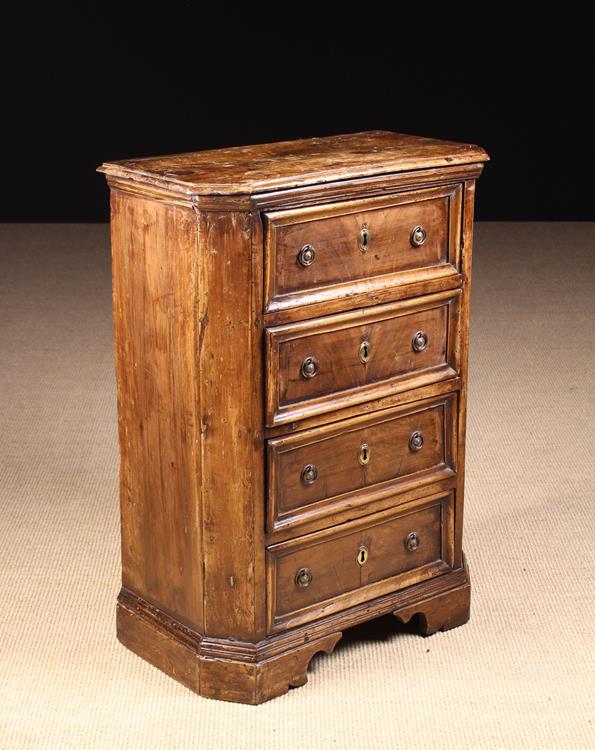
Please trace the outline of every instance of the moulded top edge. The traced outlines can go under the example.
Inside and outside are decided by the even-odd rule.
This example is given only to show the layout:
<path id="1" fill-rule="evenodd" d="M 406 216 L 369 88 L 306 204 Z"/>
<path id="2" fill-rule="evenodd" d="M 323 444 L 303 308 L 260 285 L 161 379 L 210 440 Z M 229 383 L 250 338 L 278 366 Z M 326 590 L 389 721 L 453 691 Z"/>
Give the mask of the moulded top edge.
<path id="1" fill-rule="evenodd" d="M 98 170 L 110 176 L 161 185 L 177 192 L 200 195 L 225 195 L 250 194 L 294 188 L 341 180 L 417 170 L 485 162 L 490 158 L 480 146 L 383 131 L 366 132 L 248 146 L 242 146 L 104 163 Z"/>

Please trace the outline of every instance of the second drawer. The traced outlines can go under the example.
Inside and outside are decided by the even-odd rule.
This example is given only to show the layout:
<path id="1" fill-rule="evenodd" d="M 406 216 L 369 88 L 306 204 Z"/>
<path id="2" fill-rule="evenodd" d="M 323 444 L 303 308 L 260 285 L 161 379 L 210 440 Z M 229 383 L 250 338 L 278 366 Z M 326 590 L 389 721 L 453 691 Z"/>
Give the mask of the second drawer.
<path id="1" fill-rule="evenodd" d="M 448 291 L 299 322 L 266 328 L 266 425 L 272 426 L 338 410 L 350 406 L 455 377 L 458 373 L 459 335 L 458 315 L 461 289 Z"/>
<path id="2" fill-rule="evenodd" d="M 362 506 L 398 491 L 408 490 L 454 474 L 456 465 L 455 446 L 456 392 L 447 395 L 358 417 L 268 441 L 268 497 L 267 530 L 271 532 L 334 514 L 349 513 L 354 506 Z"/>

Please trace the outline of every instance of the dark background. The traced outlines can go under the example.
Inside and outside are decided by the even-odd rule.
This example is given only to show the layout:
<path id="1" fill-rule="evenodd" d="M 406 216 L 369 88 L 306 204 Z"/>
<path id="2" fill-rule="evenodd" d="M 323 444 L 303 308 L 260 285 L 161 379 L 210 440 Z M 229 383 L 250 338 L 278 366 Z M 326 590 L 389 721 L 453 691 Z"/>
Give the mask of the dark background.
<path id="1" fill-rule="evenodd" d="M 103 176 L 94 171 L 101 161 L 372 129 L 385 129 L 481 144 L 490 155 L 477 197 L 477 218 L 485 220 L 594 220 L 587 164 L 593 165 L 590 125 L 584 115 L 592 106 L 593 90 L 589 40 L 581 43 L 581 18 L 568 19 L 562 11 L 491 17 L 489 3 L 476 20 L 453 15 L 454 5 L 441 14 L 425 3 L 423 12 L 403 12 L 403 5 L 340 5 L 326 18 L 320 6 L 221 6 L 219 15 L 207 14 L 202 4 L 173 2 L 166 5 L 91 4 L 23 16 L 4 26 L 3 93 L 3 168 L 5 193 L 0 204 L 0 221 L 89 222 L 108 221 L 108 196 Z M 270 18 L 278 18 L 274 29 L 263 25 Z"/>

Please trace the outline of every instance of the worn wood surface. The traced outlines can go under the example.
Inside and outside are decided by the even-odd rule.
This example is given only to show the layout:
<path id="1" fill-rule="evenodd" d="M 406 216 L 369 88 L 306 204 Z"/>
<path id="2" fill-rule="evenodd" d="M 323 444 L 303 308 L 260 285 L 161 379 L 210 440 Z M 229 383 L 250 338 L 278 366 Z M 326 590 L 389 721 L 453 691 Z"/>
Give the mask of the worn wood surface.
<path id="1" fill-rule="evenodd" d="M 117 389 L 121 459 L 120 482 L 123 585 L 197 628 L 204 627 L 202 568 L 196 564 L 196 551 L 201 542 L 201 509 L 196 474 L 199 435 L 198 402 L 199 397 L 196 361 L 196 298 L 197 294 L 196 223 L 192 209 L 161 204 L 115 191 L 111 198 L 111 231 Z"/>
<path id="2" fill-rule="evenodd" d="M 467 580 L 466 584 L 452 591 L 437 594 L 425 602 L 423 608 L 417 603 L 394 611 L 393 613 L 399 621 L 406 624 L 414 621 L 416 630 L 425 637 L 440 631 L 446 631 L 465 624 L 470 619 L 470 584 Z"/>
<path id="3" fill-rule="evenodd" d="M 108 162 L 100 168 L 109 175 L 126 177 L 133 174 L 136 178 L 200 194 L 256 193 L 357 177 L 487 161 L 487 156 L 484 150 L 477 146 L 384 131 L 368 132 L 179 154 Z"/>
<path id="4" fill-rule="evenodd" d="M 350 511 L 354 505 L 372 501 L 382 495 L 436 481 L 437 477 L 452 475 L 456 466 L 453 448 L 455 435 L 456 395 L 451 393 L 447 398 L 416 402 L 414 406 L 392 408 L 268 441 L 268 531 L 299 525 L 304 515 L 311 518 L 313 510 L 324 524 L 326 512 Z M 422 434 L 423 446 L 415 451 L 409 443 L 415 432 Z M 367 464 L 360 463 L 360 451 L 363 444 L 368 445 L 369 459 Z M 309 476 L 303 476 L 307 467 L 311 467 Z"/>
<path id="5" fill-rule="evenodd" d="M 457 500 L 455 510 L 455 565 L 462 565 L 464 500 L 465 472 L 466 426 L 468 384 L 468 364 L 471 291 L 472 252 L 473 240 L 473 221 L 475 190 L 475 181 L 466 181 L 464 185 L 463 244 L 463 251 L 461 257 L 461 271 L 464 279 L 462 295 L 460 320 L 461 324 L 460 334 L 457 340 L 459 348 L 459 366 L 461 374 L 460 401 L 458 417 L 460 468 L 458 474 L 458 483 Z"/>
<path id="6" fill-rule="evenodd" d="M 451 556 L 448 543 L 443 547 L 443 533 L 448 532 L 448 519 L 451 496 L 423 500 L 423 506 L 397 511 L 391 510 L 268 547 L 270 598 L 270 620 L 272 629 L 289 623 L 305 622 L 346 606 L 345 602 L 363 601 L 378 595 L 380 586 L 398 587 L 393 579 L 412 570 L 416 572 L 406 580 L 409 585 L 422 579 L 450 569 Z M 306 587 L 295 584 L 300 570 L 308 570 L 312 578 Z M 418 549 L 409 551 L 406 546 L 407 536 L 415 532 L 420 539 Z M 368 557 L 362 565 L 358 561 L 363 546 Z"/>
<path id="7" fill-rule="evenodd" d="M 354 604 L 324 617 L 269 636 L 257 643 L 252 643 L 210 638 L 183 627 L 173 618 L 128 592 L 121 592 L 118 605 L 118 636 L 121 642 L 140 656 L 204 697 L 252 704 L 261 703 L 286 692 L 292 686 L 299 686 L 307 683 L 307 670 L 312 657 L 322 651 L 330 654 L 345 629 L 392 612 L 399 621 L 411 624 L 411 628 L 425 635 L 463 625 L 469 618 L 469 579 L 467 569 L 463 567 L 404 588 L 397 589 L 369 601 Z"/>
<path id="8" fill-rule="evenodd" d="M 266 279 L 265 295 L 269 309 L 289 306 L 292 300 L 297 304 L 307 303 L 314 290 L 324 290 L 324 297 L 335 296 L 363 279 L 373 282 L 390 273 L 391 287 L 420 277 L 402 272 L 433 268 L 434 276 L 438 277 L 436 266 L 447 266 L 441 271 L 445 276 L 456 270 L 459 243 L 455 232 L 449 232 L 450 228 L 459 226 L 449 222 L 449 215 L 457 211 L 461 188 L 457 187 L 408 192 L 391 198 L 381 198 L 344 202 L 322 206 L 265 213 Z M 307 245 L 315 253 L 311 265 L 305 266 L 299 262 L 299 251 Z M 412 245 L 411 235 L 416 226 L 422 226 L 427 235 L 422 245 Z M 362 244 L 361 230 L 365 230 L 365 244 Z"/>
<path id="9" fill-rule="evenodd" d="M 318 650 L 330 652 L 346 627 L 389 612 L 426 634 L 463 624 L 469 617 L 469 581 L 462 550 L 469 305 L 474 187 L 486 154 L 477 147 L 381 132 L 118 162 L 102 166 L 112 190 L 112 239 L 120 449 L 123 587 L 118 600 L 117 636 L 129 648 L 203 696 L 255 704 L 305 683 L 309 661 Z M 300 268 L 295 258 L 305 243 L 316 248 L 316 263 Z M 316 376 L 304 379 L 300 370 L 307 356 L 317 359 Z M 426 243 L 414 248 L 410 230 L 419 224 L 427 231 Z M 415 352 L 411 340 L 419 330 L 427 336 L 427 346 Z M 308 586 L 297 586 L 296 575 L 304 567 L 313 573 Z M 306 465 L 316 465 L 316 479 L 308 485 L 301 476 Z M 423 447 L 413 451 L 410 441 L 416 432 L 423 436 Z M 407 535 L 415 533 L 420 544 L 406 548 Z M 369 232 L 362 252 L 360 232 L 364 223 Z"/>
<path id="10" fill-rule="evenodd" d="M 455 291 L 326 317 L 297 324 L 266 329 L 267 343 L 267 425 L 272 426 L 314 414 L 336 410 L 347 405 L 419 386 L 457 374 L 457 361 L 453 356 L 458 316 L 456 309 L 460 292 Z M 304 377 L 302 364 L 311 357 L 315 360 L 317 369 L 313 377 Z M 425 348 L 416 352 L 412 342 L 417 332 L 422 332 L 427 342 Z M 369 360 L 361 362 L 360 349 L 363 342 L 369 343 Z"/>
<path id="11" fill-rule="evenodd" d="M 211 635 L 224 637 L 229 635 L 246 640 L 259 638 L 264 632 L 262 579 L 264 574 L 264 470 L 262 352 L 262 332 L 258 323 L 261 298 L 262 245 L 259 241 L 258 221 L 248 214 L 231 212 L 201 212 L 198 224 L 199 247 L 198 353 L 198 385 L 200 393 L 201 448 L 199 469 L 203 523 L 201 559 L 195 561 L 204 569 L 205 630 Z"/>

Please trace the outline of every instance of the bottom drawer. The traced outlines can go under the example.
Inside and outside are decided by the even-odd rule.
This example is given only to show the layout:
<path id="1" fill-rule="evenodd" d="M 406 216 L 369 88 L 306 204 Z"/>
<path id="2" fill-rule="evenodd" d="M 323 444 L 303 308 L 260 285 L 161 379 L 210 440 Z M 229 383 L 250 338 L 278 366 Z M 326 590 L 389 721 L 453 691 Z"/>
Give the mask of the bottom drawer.
<path id="1" fill-rule="evenodd" d="M 413 584 L 450 570 L 453 562 L 453 492 L 423 498 L 397 510 L 393 509 L 271 546 L 267 550 L 267 566 L 269 601 L 269 630 L 276 630 L 297 625 Z"/>

